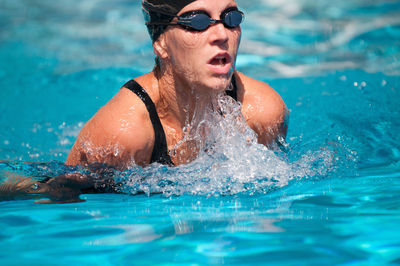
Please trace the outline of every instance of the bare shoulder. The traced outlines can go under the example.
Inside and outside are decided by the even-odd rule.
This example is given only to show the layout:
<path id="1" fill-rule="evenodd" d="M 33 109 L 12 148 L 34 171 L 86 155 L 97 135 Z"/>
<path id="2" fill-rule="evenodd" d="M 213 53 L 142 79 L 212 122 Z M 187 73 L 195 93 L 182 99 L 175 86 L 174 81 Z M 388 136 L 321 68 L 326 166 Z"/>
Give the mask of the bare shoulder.
<path id="1" fill-rule="evenodd" d="M 238 86 L 242 88 L 242 92 L 241 96 L 242 102 L 242 112 L 248 123 L 259 136 L 259 142 L 266 144 L 270 144 L 275 139 L 279 136 L 284 136 L 286 133 L 286 123 L 288 112 L 284 101 L 278 93 L 266 83 L 247 76 L 239 72 L 236 72 L 238 79 Z"/>
<path id="2" fill-rule="evenodd" d="M 243 87 L 243 106 L 250 107 L 246 105 L 253 105 L 254 111 L 263 113 L 264 115 L 267 113 L 271 115 L 276 115 L 283 114 L 286 110 L 286 106 L 280 95 L 272 88 L 266 83 L 252 78 L 243 74 L 239 72 L 236 72 L 240 82 Z"/>
<path id="3" fill-rule="evenodd" d="M 147 164 L 150 159 L 152 148 L 154 144 L 154 133 L 147 110 L 144 104 L 136 95 L 126 88 L 121 88 L 119 92 L 89 120 L 81 131 L 65 163 L 73 165 L 80 164 L 102 163 L 122 167 L 126 167 L 134 163 L 141 165 Z"/>

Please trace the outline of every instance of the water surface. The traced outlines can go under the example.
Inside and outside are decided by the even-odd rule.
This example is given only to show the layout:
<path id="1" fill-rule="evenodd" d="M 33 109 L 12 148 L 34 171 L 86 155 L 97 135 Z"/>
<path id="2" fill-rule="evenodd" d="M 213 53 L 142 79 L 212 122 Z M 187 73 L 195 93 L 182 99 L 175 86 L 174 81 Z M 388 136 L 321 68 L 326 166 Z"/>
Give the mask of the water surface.
<path id="1" fill-rule="evenodd" d="M 223 264 L 245 264 L 268 263 L 280 265 L 303 264 L 313 265 L 330 264 L 375 265 L 400 263 L 400 245 L 397 225 L 399 220 L 400 170 L 399 74 L 400 4 L 396 1 L 309 1 L 303 0 L 238 2 L 246 14 L 241 48 L 237 66 L 240 71 L 267 82 L 281 94 L 291 112 L 286 152 L 268 150 L 254 143 L 245 144 L 247 131 L 242 135 L 227 134 L 226 138 L 219 137 L 213 157 L 205 154 L 189 165 L 170 169 L 165 167 L 133 168 L 117 174 L 124 181 L 123 194 L 82 195 L 85 202 L 72 204 L 41 205 L 29 200 L 0 202 L 0 224 L 4 229 L 0 234 L 0 262 L 5 265 L 39 264 L 44 265 L 96 264 L 109 265 L 164 263 Z M 0 179 L 12 173 L 25 176 L 55 176 L 67 170 L 62 164 L 83 124 L 131 78 L 149 71 L 153 63 L 152 48 L 142 21 L 140 2 L 87 0 L 74 3 L 64 0 L 56 2 L 49 1 L 3 0 L 0 6 Z M 221 120 L 219 125 L 226 131 L 234 124 Z M 142 190 L 149 194 L 135 194 Z M 135 176 L 145 177 L 138 181 Z"/>

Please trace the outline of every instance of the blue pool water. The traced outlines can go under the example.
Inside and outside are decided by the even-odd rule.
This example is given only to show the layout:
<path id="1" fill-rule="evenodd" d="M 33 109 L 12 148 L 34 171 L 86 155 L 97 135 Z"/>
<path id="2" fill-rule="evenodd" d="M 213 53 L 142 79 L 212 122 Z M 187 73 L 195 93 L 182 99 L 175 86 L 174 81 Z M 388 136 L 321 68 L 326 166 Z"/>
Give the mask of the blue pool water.
<path id="1" fill-rule="evenodd" d="M 240 71 L 267 82 L 281 94 L 291 112 L 286 152 L 268 150 L 261 146 L 245 141 L 252 136 L 246 129 L 242 135 L 230 134 L 243 126 L 230 120 L 216 122 L 215 153 L 202 155 L 192 163 L 172 169 L 155 165 L 144 169 L 136 167 L 117 173 L 123 185 L 120 189 L 123 194 L 82 195 L 83 203 L 47 205 L 35 204 L 32 200 L 0 201 L 0 265 L 72 265 L 181 264 L 235 264 L 310 265 L 333 264 L 356 265 L 400 265 L 400 143 L 400 3 L 396 1 L 360 1 L 262 0 L 238 2 L 246 14 L 241 47 L 237 67 Z M 35 176 L 54 176 L 70 170 L 62 164 L 83 124 L 131 78 L 149 71 L 153 63 L 151 45 L 142 21 L 139 1 L 83 0 L 72 4 L 70 0 L 2 0 L 0 4 L 0 183 L 10 175 Z"/>

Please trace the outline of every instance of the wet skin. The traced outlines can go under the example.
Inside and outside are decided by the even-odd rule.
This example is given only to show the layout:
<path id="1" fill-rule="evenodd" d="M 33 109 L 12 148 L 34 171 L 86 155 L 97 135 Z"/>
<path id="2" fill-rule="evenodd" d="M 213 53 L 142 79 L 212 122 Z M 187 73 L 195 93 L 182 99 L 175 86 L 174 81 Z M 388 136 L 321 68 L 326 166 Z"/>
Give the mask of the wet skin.
<path id="1" fill-rule="evenodd" d="M 236 76 L 238 87 L 238 99 L 242 106 L 242 114 L 248 124 L 257 134 L 259 143 L 271 146 L 278 137 L 284 137 L 286 133 L 285 119 L 287 115 L 286 107 L 280 96 L 267 84 L 253 79 L 239 72 L 234 70 L 241 34 L 241 28 L 226 28 L 221 22 L 210 26 L 207 30 L 200 32 L 189 31 L 178 26 L 169 26 L 153 45 L 155 54 L 161 59 L 161 67 L 159 72 L 151 72 L 135 79 L 148 93 L 155 105 L 166 135 L 168 149 L 175 165 L 183 164 L 191 161 L 197 157 L 198 148 L 195 143 L 182 141 L 190 132 L 194 131 L 208 110 L 212 109 L 218 94 L 223 93 L 231 83 L 232 74 Z M 142 101 L 126 88 L 122 88 L 91 120 L 86 123 L 68 157 L 67 163 L 72 165 L 81 164 L 85 165 L 98 162 L 123 168 L 127 168 L 136 165 L 145 166 L 149 163 L 154 144 L 154 131 L 147 111 Z M 178 15 L 189 11 L 202 10 L 206 12 L 214 19 L 220 19 L 220 13 L 230 7 L 236 7 L 236 2 L 232 0 L 198 0 L 184 7 Z"/>
<path id="2" fill-rule="evenodd" d="M 161 59 L 161 70 L 151 72 L 135 79 L 146 91 L 153 101 L 165 132 L 169 152 L 173 151 L 171 157 L 175 165 L 188 163 L 196 158 L 199 150 L 196 142 L 184 141 L 186 136 L 196 129 L 208 110 L 213 110 L 217 96 L 225 91 L 231 83 L 232 74 L 237 78 L 238 100 L 241 104 L 241 112 L 248 125 L 257 135 L 259 143 L 268 146 L 273 145 L 276 139 L 286 135 L 287 126 L 285 122 L 288 112 L 282 99 L 268 84 L 251 78 L 235 70 L 235 64 L 241 36 L 241 26 L 232 29 L 224 27 L 221 22 L 210 26 L 207 30 L 200 32 L 188 31 L 178 26 L 170 26 L 153 45 L 155 55 Z M 145 105 L 137 96 L 126 88 L 122 89 L 85 124 L 68 156 L 66 164 L 88 166 L 99 163 L 124 169 L 137 165 L 144 166 L 149 164 L 154 145 L 154 131 Z M 61 176 L 40 184 L 31 179 L 23 179 L 7 184 L 0 185 L 0 200 L 26 198 L 50 198 L 42 203 L 56 203 L 80 201 L 79 195 L 94 184 L 94 180 L 78 174 L 76 175 Z M 189 11 L 202 10 L 206 12 L 214 19 L 220 19 L 220 13 L 230 7 L 236 7 L 236 2 L 232 0 L 197 0 L 184 7 L 178 15 Z"/>

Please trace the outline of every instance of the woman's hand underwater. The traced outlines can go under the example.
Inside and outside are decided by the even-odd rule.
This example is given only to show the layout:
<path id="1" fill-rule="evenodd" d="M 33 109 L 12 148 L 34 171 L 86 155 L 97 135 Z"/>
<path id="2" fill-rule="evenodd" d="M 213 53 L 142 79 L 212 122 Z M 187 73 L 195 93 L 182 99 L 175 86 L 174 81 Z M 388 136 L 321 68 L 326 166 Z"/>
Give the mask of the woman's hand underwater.
<path id="1" fill-rule="evenodd" d="M 83 189 L 88 189 L 94 186 L 92 180 L 81 175 L 70 175 L 66 176 L 60 176 L 49 179 L 45 182 L 33 179 L 35 178 L 16 176 L 9 177 L 2 185 L 0 182 L 0 201 L 30 199 L 36 199 L 49 198 L 46 200 L 39 200 L 34 202 L 45 204 L 62 203 L 67 203 L 80 202 L 84 201 L 79 196 L 82 192 Z"/>

